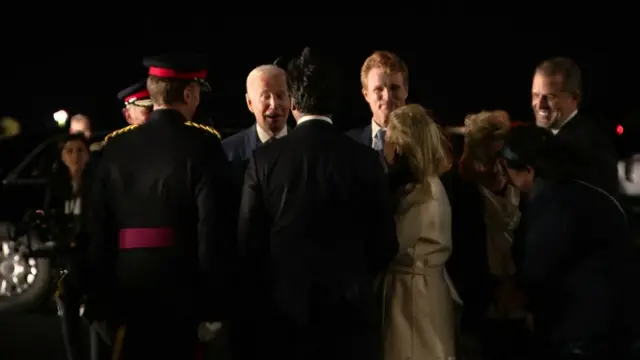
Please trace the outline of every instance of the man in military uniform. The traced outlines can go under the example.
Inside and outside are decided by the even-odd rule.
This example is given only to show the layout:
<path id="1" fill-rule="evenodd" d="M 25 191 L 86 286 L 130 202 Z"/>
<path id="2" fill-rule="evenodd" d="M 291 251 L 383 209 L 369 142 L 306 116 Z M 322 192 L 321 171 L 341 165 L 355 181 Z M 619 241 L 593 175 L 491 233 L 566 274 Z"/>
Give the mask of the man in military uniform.
<path id="1" fill-rule="evenodd" d="M 89 295 L 104 304 L 102 318 L 116 322 L 120 329 L 115 339 L 114 352 L 120 352 L 120 359 L 190 358 L 198 348 L 197 330 L 199 323 L 220 320 L 225 266 L 223 262 L 232 234 L 233 223 L 226 218 L 231 198 L 227 195 L 230 184 L 229 166 L 221 146 L 219 134 L 211 128 L 190 122 L 200 101 L 200 90 L 209 90 L 203 59 L 195 56 L 164 56 L 144 59 L 149 71 L 147 85 L 154 108 L 146 123 L 127 127 L 106 136 L 100 165 L 97 171 L 90 214 L 89 272 L 94 286 Z"/>
<path id="2" fill-rule="evenodd" d="M 128 87 L 117 94 L 118 99 L 124 103 L 124 108 L 122 109 L 122 113 L 128 124 L 133 125 L 138 125 L 144 123 L 148 119 L 149 115 L 153 108 L 153 103 L 149 95 L 149 91 L 146 87 L 146 78 Z"/>
<path id="3" fill-rule="evenodd" d="M 139 125 L 143 123 L 148 119 L 149 115 L 153 108 L 153 104 L 146 86 L 146 79 L 144 79 L 124 89 L 117 94 L 117 98 L 124 103 L 124 107 L 122 109 L 122 114 L 129 125 Z M 101 150 L 104 142 L 91 143 L 91 150 L 92 152 Z"/>

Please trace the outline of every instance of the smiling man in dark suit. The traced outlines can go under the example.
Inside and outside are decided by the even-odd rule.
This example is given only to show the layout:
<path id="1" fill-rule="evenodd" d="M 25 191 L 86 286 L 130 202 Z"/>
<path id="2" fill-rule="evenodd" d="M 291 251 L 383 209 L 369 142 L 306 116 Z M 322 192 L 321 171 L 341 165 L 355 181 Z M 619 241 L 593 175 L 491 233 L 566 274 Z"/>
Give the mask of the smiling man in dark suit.
<path id="1" fill-rule="evenodd" d="M 223 140 L 222 145 L 228 159 L 231 163 L 234 183 L 237 192 L 241 188 L 247 162 L 253 151 L 259 146 L 263 144 L 285 136 L 289 130 L 286 125 L 290 110 L 290 99 L 288 90 L 285 70 L 275 65 L 268 64 L 260 66 L 251 71 L 247 78 L 246 85 L 247 89 L 246 98 L 246 103 L 249 110 L 255 117 L 256 121 L 254 125 Z"/>
<path id="2" fill-rule="evenodd" d="M 408 69 L 403 60 L 393 53 L 386 51 L 376 51 L 366 59 L 361 69 L 361 75 L 362 93 L 372 112 L 372 119 L 370 125 L 347 132 L 348 136 L 361 143 L 378 150 L 382 149 L 389 114 L 394 110 L 405 105 L 408 94 Z"/>
<path id="3" fill-rule="evenodd" d="M 375 279 L 394 257 L 398 248 L 390 196 L 379 155 L 336 131 L 330 115 L 338 108 L 337 79 L 332 65 L 312 56 L 308 47 L 300 57 L 291 62 L 287 73 L 291 98 L 292 112 L 299 125 L 285 137 L 256 149 L 251 156 L 245 176 L 239 220 L 239 250 L 244 266 L 251 269 L 244 283 L 253 293 L 244 296 L 257 306 L 247 306 L 255 312 L 248 316 L 259 335 L 252 339 L 247 336 L 247 348 L 259 349 L 259 357 L 274 357 L 280 359 L 356 359 L 361 360 L 376 359 L 380 343 L 373 287 Z"/>
<path id="4" fill-rule="evenodd" d="M 580 114 L 578 107 L 581 99 L 581 84 L 582 80 L 581 69 L 573 60 L 563 57 L 557 57 L 543 61 L 535 70 L 532 85 L 532 106 L 535 116 L 537 126 L 547 128 L 562 141 L 570 145 L 569 148 L 577 152 L 587 154 L 584 164 L 579 164 L 582 170 L 580 171 L 581 179 L 606 191 L 615 196 L 619 191 L 619 185 L 616 153 L 611 141 L 606 132 L 601 131 L 593 120 Z"/>
<path id="5" fill-rule="evenodd" d="M 247 78 L 246 86 L 247 88 L 246 101 L 249 111 L 255 116 L 256 122 L 253 126 L 225 139 L 222 143 L 224 149 L 230 161 L 240 161 L 248 159 L 255 148 L 273 138 L 279 138 L 286 135 L 288 131 L 286 124 L 290 109 L 290 102 L 286 79 L 286 72 L 282 69 L 275 65 L 262 65 L 251 71 Z"/>

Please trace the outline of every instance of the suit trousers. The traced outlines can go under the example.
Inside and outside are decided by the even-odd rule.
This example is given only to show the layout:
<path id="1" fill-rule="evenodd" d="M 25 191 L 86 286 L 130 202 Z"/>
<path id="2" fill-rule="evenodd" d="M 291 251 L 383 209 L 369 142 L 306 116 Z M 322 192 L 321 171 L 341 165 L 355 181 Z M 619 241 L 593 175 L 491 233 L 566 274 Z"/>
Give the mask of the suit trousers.
<path id="1" fill-rule="evenodd" d="M 256 346 L 251 347 L 255 350 L 254 354 L 244 354 L 246 359 L 269 358 L 273 357 L 282 360 L 297 360 L 301 359 L 310 360 L 377 360 L 381 358 L 381 339 L 379 329 L 369 321 L 363 318 L 358 312 L 348 308 L 327 307 L 311 315 L 308 324 L 302 325 L 292 320 L 285 314 L 273 310 L 257 328 L 261 329 L 254 338 Z"/>
<path id="2" fill-rule="evenodd" d="M 112 359 L 122 360 L 145 359 L 169 359 L 201 360 L 203 349 L 197 336 L 197 322 L 175 321 L 158 316 L 154 319 L 128 319 L 118 332 L 114 344 L 114 355 Z"/>

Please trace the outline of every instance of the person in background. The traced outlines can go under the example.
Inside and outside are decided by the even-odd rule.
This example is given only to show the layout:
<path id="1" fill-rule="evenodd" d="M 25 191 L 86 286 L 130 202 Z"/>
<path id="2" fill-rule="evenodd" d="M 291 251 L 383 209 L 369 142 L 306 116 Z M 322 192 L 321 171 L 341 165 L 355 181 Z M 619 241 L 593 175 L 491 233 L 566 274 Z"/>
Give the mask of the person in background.
<path id="1" fill-rule="evenodd" d="M 567 143 L 569 147 L 577 148 L 581 152 L 589 155 L 571 161 L 581 161 L 579 178 L 603 189 L 612 195 L 617 197 L 619 193 L 619 183 L 617 163 L 617 155 L 607 131 L 602 131 L 593 120 L 583 115 L 579 110 L 579 106 L 582 95 L 582 75 L 580 67 L 571 59 L 563 57 L 556 57 L 544 61 L 537 66 L 533 78 L 531 92 L 531 102 L 537 126 L 550 130 L 559 140 Z"/>
<path id="2" fill-rule="evenodd" d="M 122 114 L 129 126 L 142 124 L 147 121 L 149 115 L 153 108 L 153 104 L 146 86 L 146 79 L 138 82 L 124 89 L 117 94 L 117 98 L 125 105 L 122 109 Z M 101 141 L 99 142 L 91 143 L 90 149 L 95 158 L 99 154 L 105 142 Z"/>
<path id="3" fill-rule="evenodd" d="M 257 332 L 246 338 L 247 359 L 267 358 L 288 359 L 339 359 L 369 360 L 378 358 L 380 341 L 374 289 L 374 281 L 396 255 L 398 246 L 390 197 L 379 154 L 337 132 L 331 116 L 339 108 L 338 79 L 333 66 L 326 57 L 315 55 L 307 47 L 299 57 L 291 61 L 287 73 L 293 115 L 298 124 L 289 135 L 256 149 L 250 158 L 243 187 L 238 226 L 238 239 L 241 261 L 248 274 L 244 281 L 247 328 Z"/>
<path id="4" fill-rule="evenodd" d="M 147 121 L 150 113 L 153 109 L 153 104 L 146 86 L 146 79 L 134 84 L 121 91 L 117 94 L 117 98 L 125 104 L 121 112 L 129 125 L 140 125 Z"/>
<path id="5" fill-rule="evenodd" d="M 87 240 L 82 221 L 91 186 L 85 175 L 85 168 L 89 159 L 89 144 L 83 133 L 70 134 L 60 143 L 60 156 L 61 166 L 56 167 L 48 186 L 45 198 L 44 207 L 45 214 L 55 217 L 56 223 L 62 225 L 60 229 L 66 229 L 67 225 L 71 225 L 67 235 L 70 241 L 57 243 L 55 251 L 58 256 L 57 260 L 65 264 L 66 273 L 60 281 L 56 298 L 61 319 L 64 342 L 67 354 L 69 359 L 82 359 L 89 355 L 89 348 L 85 341 L 85 330 L 80 315 L 81 299 L 84 294 L 83 281 L 83 259 L 82 255 L 86 248 Z"/>
<path id="6" fill-rule="evenodd" d="M 81 133 L 67 135 L 61 143 L 60 150 L 60 156 L 61 166 L 57 166 L 50 181 L 45 200 L 45 210 L 52 210 L 64 214 L 78 216 L 82 213 L 81 195 L 85 186 L 83 183 L 83 176 L 85 168 L 89 159 L 89 146 L 86 137 Z"/>
<path id="7" fill-rule="evenodd" d="M 80 133 L 84 135 L 88 139 L 90 139 L 92 132 L 92 128 L 90 119 L 86 115 L 82 114 L 76 114 L 70 118 L 69 123 L 69 133 L 72 134 Z"/>
<path id="8" fill-rule="evenodd" d="M 478 353 L 484 358 L 499 360 L 513 358 L 526 351 L 529 338 L 524 299 L 516 281 L 517 270 L 525 229 L 521 220 L 526 203 L 522 198 L 519 190 L 510 184 L 498 162 L 499 150 L 511 126 L 509 115 L 503 111 L 485 111 L 466 116 L 464 131 L 464 150 L 457 166 L 447 174 L 445 183 L 452 207 L 452 226 L 453 250 L 447 268 L 464 304 L 461 310 L 459 346 L 460 357 Z"/>
<path id="9" fill-rule="evenodd" d="M 372 118 L 370 124 L 362 128 L 350 130 L 347 134 L 355 140 L 379 151 L 383 149 L 386 128 L 389 114 L 394 110 L 405 105 L 408 94 L 409 84 L 408 69 L 403 60 L 393 53 L 386 51 L 376 51 L 366 59 L 361 69 L 360 75 L 362 87 L 362 93 L 372 112 Z"/>
<path id="10" fill-rule="evenodd" d="M 622 289 L 637 286 L 626 282 L 629 278 L 625 267 L 619 265 L 625 262 L 630 243 L 630 230 L 625 212 L 615 197 L 603 189 L 580 179 L 583 171 L 579 157 L 589 155 L 559 139 L 546 129 L 533 126 L 519 126 L 511 129 L 500 152 L 500 164 L 505 170 L 509 183 L 529 196 L 525 248 L 519 275 L 530 300 L 534 318 L 533 325 L 539 341 L 537 348 L 543 352 L 536 358 L 553 359 L 619 359 L 625 349 L 617 342 L 627 334 L 620 327 L 620 320 L 627 322 L 638 321 L 619 311 L 628 307 L 620 306 L 629 300 Z"/>
<path id="11" fill-rule="evenodd" d="M 385 360 L 424 359 L 455 359 L 453 301 L 457 294 L 447 276 L 445 265 L 451 252 L 451 212 L 448 196 L 438 177 L 450 168 L 451 162 L 447 141 L 434 121 L 420 105 L 408 105 L 395 110 L 389 114 L 384 153 L 388 166 L 389 189 L 395 197 L 395 208 L 397 233 L 401 251 L 385 272 L 383 284 L 383 338 Z"/>

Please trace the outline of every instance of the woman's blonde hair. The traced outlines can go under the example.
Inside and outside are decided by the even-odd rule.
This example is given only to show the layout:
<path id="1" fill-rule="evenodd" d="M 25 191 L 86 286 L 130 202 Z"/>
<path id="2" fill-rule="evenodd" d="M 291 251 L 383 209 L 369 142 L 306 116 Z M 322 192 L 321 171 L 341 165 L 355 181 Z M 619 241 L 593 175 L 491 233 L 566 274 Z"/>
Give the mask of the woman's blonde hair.
<path id="1" fill-rule="evenodd" d="M 390 113 L 389 118 L 387 141 L 394 146 L 397 153 L 406 156 L 411 170 L 416 178 L 416 183 L 431 197 L 431 186 L 429 182 L 429 177 L 438 176 L 447 171 L 451 166 L 451 159 L 449 143 L 437 124 L 426 109 L 417 104 L 410 104 L 397 109 Z"/>
<path id="2" fill-rule="evenodd" d="M 491 169 L 497 154 L 510 128 L 510 122 L 509 115 L 506 111 L 500 110 L 493 111 L 482 111 L 478 113 L 467 115 L 464 122 L 465 126 L 465 143 L 463 155 L 460 162 L 461 172 L 467 178 L 474 179 L 479 176 L 477 164 L 483 164 L 484 168 Z"/>

